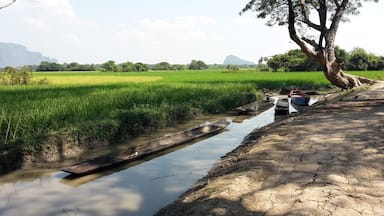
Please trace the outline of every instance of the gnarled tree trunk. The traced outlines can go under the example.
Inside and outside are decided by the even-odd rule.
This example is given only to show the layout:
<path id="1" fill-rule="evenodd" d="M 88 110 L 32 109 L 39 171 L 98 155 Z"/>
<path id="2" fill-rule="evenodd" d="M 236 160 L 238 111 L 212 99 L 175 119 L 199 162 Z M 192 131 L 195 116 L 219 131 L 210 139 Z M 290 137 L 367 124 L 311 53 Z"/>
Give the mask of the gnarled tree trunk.
<path id="1" fill-rule="evenodd" d="M 343 72 L 342 67 L 337 61 L 332 61 L 334 62 L 327 62 L 324 68 L 324 74 L 327 79 L 334 85 L 339 87 L 343 89 L 348 89 L 360 86 L 366 84 L 374 84 L 375 82 L 376 81 L 370 79 L 345 73 Z"/>
<path id="2" fill-rule="evenodd" d="M 366 84 L 373 84 L 376 82 L 370 79 L 345 73 L 342 68 L 342 64 L 338 62 L 334 54 L 334 50 L 331 46 L 328 51 L 323 50 L 316 53 L 318 55 L 312 57 L 322 66 L 325 77 L 334 85 L 343 89 L 349 89 L 360 86 Z"/>
<path id="3" fill-rule="evenodd" d="M 307 25 L 311 28 L 318 31 L 320 34 L 318 41 L 311 40 L 305 37 L 299 37 L 296 31 L 297 14 L 295 12 L 295 4 L 294 0 L 287 0 L 289 13 L 288 14 L 288 28 L 291 39 L 302 48 L 301 49 L 308 57 L 313 59 L 319 63 L 322 67 L 326 78 L 334 85 L 344 89 L 348 89 L 360 86 L 364 84 L 372 84 L 376 81 L 366 78 L 343 73 L 342 66 L 336 59 L 334 46 L 337 29 L 343 14 L 350 0 L 342 0 L 342 2 L 336 4 L 337 10 L 332 18 L 332 22 L 329 28 L 326 26 L 327 18 L 327 6 L 325 0 L 319 0 L 319 6 L 317 9 L 319 16 L 320 24 L 315 24 L 309 20 L 309 11 L 305 4 L 305 0 L 300 0 L 299 3 L 301 10 L 302 18 L 301 22 Z"/>

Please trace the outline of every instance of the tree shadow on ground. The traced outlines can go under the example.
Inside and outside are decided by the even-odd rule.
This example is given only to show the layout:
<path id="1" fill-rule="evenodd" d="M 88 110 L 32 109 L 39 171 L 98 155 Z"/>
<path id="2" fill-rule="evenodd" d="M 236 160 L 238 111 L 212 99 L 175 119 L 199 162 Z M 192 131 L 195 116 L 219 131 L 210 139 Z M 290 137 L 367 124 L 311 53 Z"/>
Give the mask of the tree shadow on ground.
<path id="1" fill-rule="evenodd" d="M 226 156 L 212 169 L 208 175 L 197 183 L 174 203 L 160 210 L 157 215 L 179 215 L 184 212 L 188 215 L 326 215 L 332 214 L 339 215 L 358 215 L 363 214 L 376 215 L 383 211 L 384 193 L 384 169 L 382 165 L 384 161 L 384 100 L 377 100 L 373 102 L 344 101 L 316 107 L 300 115 L 280 121 L 255 132 L 249 136 L 247 141 Z"/>

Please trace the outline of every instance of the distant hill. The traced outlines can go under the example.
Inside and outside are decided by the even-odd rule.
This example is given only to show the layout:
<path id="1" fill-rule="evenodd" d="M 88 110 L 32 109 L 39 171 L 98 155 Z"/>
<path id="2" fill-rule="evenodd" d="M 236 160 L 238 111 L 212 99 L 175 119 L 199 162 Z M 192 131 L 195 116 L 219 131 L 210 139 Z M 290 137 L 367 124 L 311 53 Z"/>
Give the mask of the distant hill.
<path id="1" fill-rule="evenodd" d="M 253 62 L 242 59 L 234 55 L 228 55 L 225 59 L 223 64 L 226 65 L 232 64 L 233 65 L 255 65 L 255 63 Z"/>
<path id="2" fill-rule="evenodd" d="M 43 56 L 42 53 L 29 51 L 26 47 L 18 44 L 10 43 L 1 43 L 0 41 L 0 67 L 12 66 L 13 67 L 28 65 L 39 65 L 41 61 L 56 62 L 58 61 L 56 59 Z"/>

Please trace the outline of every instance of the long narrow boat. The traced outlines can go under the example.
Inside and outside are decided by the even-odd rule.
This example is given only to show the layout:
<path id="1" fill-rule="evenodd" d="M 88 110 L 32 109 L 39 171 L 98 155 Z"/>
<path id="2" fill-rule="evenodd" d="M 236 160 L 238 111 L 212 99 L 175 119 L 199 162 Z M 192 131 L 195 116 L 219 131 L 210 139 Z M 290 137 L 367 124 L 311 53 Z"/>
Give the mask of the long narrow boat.
<path id="1" fill-rule="evenodd" d="M 289 113 L 289 102 L 288 98 L 279 98 L 276 103 L 275 110 L 275 115 L 288 115 Z"/>
<path id="2" fill-rule="evenodd" d="M 129 151 L 122 152 L 105 156 L 99 157 L 79 163 L 74 165 L 61 168 L 60 170 L 71 174 L 78 175 L 86 175 L 92 173 L 115 166 L 118 166 L 138 159 L 176 146 L 199 138 L 218 133 L 227 127 L 230 123 L 229 121 L 224 120 L 220 121 L 201 126 L 187 130 L 168 135 L 152 140 Z"/>
<path id="3" fill-rule="evenodd" d="M 241 106 L 240 106 L 234 109 L 238 114 L 239 115 L 249 115 L 251 112 L 254 116 L 257 113 L 264 111 L 272 107 L 273 105 L 274 104 L 268 101 L 257 101 Z"/>

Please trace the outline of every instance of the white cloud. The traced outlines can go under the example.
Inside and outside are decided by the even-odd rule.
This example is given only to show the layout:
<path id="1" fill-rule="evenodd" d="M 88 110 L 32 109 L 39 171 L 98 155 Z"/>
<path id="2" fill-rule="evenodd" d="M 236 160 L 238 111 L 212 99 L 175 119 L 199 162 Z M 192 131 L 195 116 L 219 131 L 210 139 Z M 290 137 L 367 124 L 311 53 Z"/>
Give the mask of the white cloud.
<path id="1" fill-rule="evenodd" d="M 176 17 L 176 23 L 182 24 L 190 26 L 194 26 L 202 24 L 203 25 L 211 25 L 216 24 L 216 22 L 213 18 L 206 16 L 185 16 L 183 17 Z"/>
<path id="2" fill-rule="evenodd" d="M 70 44 L 74 44 L 77 45 L 81 43 L 79 36 L 73 33 L 67 33 L 69 34 L 64 34 L 59 37 L 63 40 L 61 41 L 63 41 Z"/>
<path id="3" fill-rule="evenodd" d="M 125 23 L 120 23 L 116 25 L 118 30 L 115 34 L 116 38 L 122 39 L 126 43 L 134 41 L 136 44 L 141 42 L 151 44 L 173 44 L 183 43 L 187 45 L 190 41 L 188 40 L 197 39 L 222 38 L 221 36 L 213 35 L 203 27 L 207 25 L 211 25 L 215 23 L 214 19 L 207 17 L 195 17 L 191 16 L 189 17 L 177 17 L 170 21 L 161 19 L 151 20 L 153 19 L 147 18 L 141 19 L 136 21 L 136 26 L 131 26 Z"/>
<path id="4" fill-rule="evenodd" d="M 38 18 L 34 18 L 28 17 L 30 18 L 25 18 L 24 21 L 29 27 L 42 30 L 43 29 L 47 29 L 48 27 L 48 25 L 46 21 Z"/>
<path id="5" fill-rule="evenodd" d="M 216 22 L 213 18 L 206 16 L 186 16 L 182 17 L 177 17 L 170 21 L 168 21 L 161 19 L 152 20 L 148 18 L 145 18 L 138 21 L 138 22 L 141 26 L 142 27 L 150 29 L 171 30 L 189 29 L 197 27 L 203 27 L 203 26 L 216 24 Z"/>
<path id="6" fill-rule="evenodd" d="M 68 0 L 36 0 L 32 2 L 37 6 L 35 7 L 39 7 L 43 9 L 45 13 L 50 15 L 51 16 L 58 16 L 70 18 L 71 17 L 75 17 L 75 14 L 71 5 Z"/>
<path id="7" fill-rule="evenodd" d="M 165 60 L 174 63 L 189 63 L 191 59 L 200 58 L 201 55 L 209 55 L 209 51 L 203 48 L 220 43 L 224 42 L 224 37 L 216 32 L 212 31 L 216 23 L 214 19 L 207 16 L 185 16 L 183 17 L 175 17 L 171 19 L 155 19 L 145 18 L 138 20 L 133 24 L 121 23 L 115 25 L 116 31 L 111 37 L 112 46 L 120 46 L 120 49 L 127 53 L 133 53 L 137 57 L 139 61 L 146 61 L 143 56 L 151 56 L 151 63 L 156 63 Z"/>
<path id="8" fill-rule="evenodd" d="M 92 56 L 86 52 L 80 52 L 95 47 L 98 41 L 93 36 L 100 32 L 96 29 L 97 25 L 93 20 L 89 21 L 76 14 L 69 0 L 25 0 L 27 1 L 18 0 L 15 4 L 5 10 L 6 13 L 2 14 L 0 24 L 8 29 L 7 33 L 3 40 L 23 44 L 31 50 L 35 50 L 40 52 L 47 56 L 57 58 L 60 62 L 77 61 L 81 60 L 81 55 Z M 23 35 L 19 34 L 20 29 L 23 29 Z M 82 41 L 81 38 L 87 38 L 87 41 Z M 28 34 L 28 37 L 23 36 Z"/>
<path id="9" fill-rule="evenodd" d="M 87 21 L 76 15 L 69 1 L 70 0 L 33 0 L 29 1 L 17 1 L 14 6 L 20 15 L 20 16 L 24 17 L 24 21 L 28 26 L 33 27 L 40 29 L 46 28 L 50 27 L 54 29 L 60 29 L 80 27 L 93 28 L 97 26 L 96 22 Z"/>
<path id="10" fill-rule="evenodd" d="M 240 16 L 236 17 L 233 23 L 237 25 L 243 25 L 250 26 L 254 25 L 257 20 L 254 16 L 248 16 L 242 15 L 244 16 Z"/>

